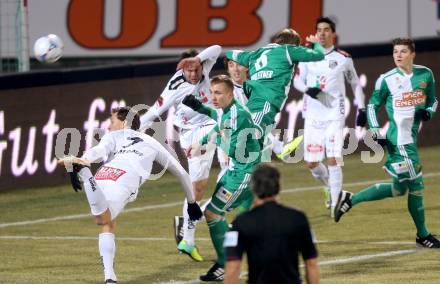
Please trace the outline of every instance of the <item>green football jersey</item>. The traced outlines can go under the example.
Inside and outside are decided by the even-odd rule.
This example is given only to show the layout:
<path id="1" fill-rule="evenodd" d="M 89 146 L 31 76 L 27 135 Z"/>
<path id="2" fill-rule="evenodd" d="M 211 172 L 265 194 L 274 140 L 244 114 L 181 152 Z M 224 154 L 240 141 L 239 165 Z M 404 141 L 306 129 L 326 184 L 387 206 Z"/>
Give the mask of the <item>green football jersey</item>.
<path id="1" fill-rule="evenodd" d="M 387 133 L 387 139 L 394 145 L 405 145 L 417 142 L 417 135 L 421 121 L 415 112 L 420 109 L 425 109 L 433 116 L 436 111 L 438 103 L 436 97 L 435 80 L 432 72 L 429 68 L 419 65 L 413 65 L 413 74 L 408 75 L 402 72 L 399 68 L 395 68 L 381 75 L 376 82 L 374 91 L 367 107 L 368 120 L 370 128 L 376 128 L 380 127 L 378 116 L 378 110 L 380 106 L 385 105 L 386 110 L 389 122 L 389 127 Z"/>
<path id="2" fill-rule="evenodd" d="M 204 106 L 198 111 L 205 114 L 209 114 L 210 117 L 217 120 L 217 124 L 210 133 L 204 136 L 200 142 L 202 145 L 206 144 L 212 135 L 217 134 L 216 139 L 216 144 L 227 154 L 230 159 L 229 164 L 229 170 L 241 170 L 248 173 L 253 172 L 255 166 L 259 164 L 261 159 L 260 146 L 258 139 L 261 135 L 260 131 L 253 121 L 250 112 L 243 106 L 234 99 L 230 105 L 219 115 L 216 110 Z"/>
<path id="3" fill-rule="evenodd" d="M 226 52 L 226 57 L 248 68 L 251 80 L 245 81 L 245 88 L 256 89 L 255 95 L 260 96 L 266 101 L 270 102 L 280 110 L 285 102 L 290 88 L 290 84 L 295 66 L 300 62 L 319 61 L 324 59 L 324 49 L 319 43 L 315 43 L 313 49 L 304 47 L 287 44 L 282 45 L 276 44 L 269 44 L 255 51 L 251 51 L 231 50 Z M 269 93 L 263 90 L 269 88 Z"/>

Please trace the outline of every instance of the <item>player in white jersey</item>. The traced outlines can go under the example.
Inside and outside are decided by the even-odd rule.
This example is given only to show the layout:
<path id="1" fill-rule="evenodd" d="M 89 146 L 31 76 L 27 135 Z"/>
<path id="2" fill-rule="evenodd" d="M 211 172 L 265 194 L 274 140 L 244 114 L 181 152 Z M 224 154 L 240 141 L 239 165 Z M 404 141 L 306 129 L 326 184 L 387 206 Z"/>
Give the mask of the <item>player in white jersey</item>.
<path id="1" fill-rule="evenodd" d="M 150 177 L 154 160 L 170 171 L 181 181 L 188 201 L 188 212 L 192 220 L 197 220 L 203 215 L 196 202 L 189 176 L 175 158 L 158 142 L 146 134 L 136 131 L 140 126 L 139 115 L 127 107 L 112 109 L 110 132 L 103 136 L 99 144 L 86 151 L 81 158 L 69 157 L 60 160 L 70 173 L 72 184 L 76 192 L 82 188 L 78 176 L 82 181 L 92 214 L 96 217 L 96 223 L 102 226 L 102 232 L 99 236 L 99 251 L 103 262 L 105 283 L 116 283 L 117 279 L 113 267 L 115 252 L 115 230 L 116 218 L 122 211 L 127 203 L 135 200 L 137 196 L 139 187 Z M 104 160 L 107 159 L 93 177 L 88 164 Z"/>
<path id="2" fill-rule="evenodd" d="M 167 84 L 165 88 L 156 102 L 141 118 L 141 130 L 148 128 L 156 118 L 173 106 L 175 109 L 173 120 L 174 125 L 178 127 L 180 132 L 179 138 L 180 144 L 185 153 L 190 146 L 198 141 L 214 127 L 216 122 L 210 118 L 195 111 L 181 103 L 185 96 L 192 94 L 205 104 L 211 105 L 212 101 L 209 89 L 210 85 L 209 76 L 211 70 L 221 52 L 221 47 L 216 44 L 207 48 L 197 55 L 195 50 L 182 56 L 183 58 L 196 56 L 200 61 L 201 65 L 191 65 L 177 71 Z M 196 223 L 189 221 L 186 206 L 187 202 L 184 202 L 183 211 L 183 220 L 176 215 L 174 224 L 179 251 L 188 255 L 193 259 L 197 261 L 203 261 L 195 245 L 195 231 Z M 194 157 L 188 157 L 188 168 L 197 202 L 202 199 L 207 184 L 215 148 L 200 156 Z M 183 231 L 183 237 L 178 234 Z M 184 230 L 180 230 L 181 226 Z"/>
<path id="3" fill-rule="evenodd" d="M 345 52 L 335 48 L 334 41 L 336 36 L 334 23 L 330 18 L 322 17 L 317 19 L 316 26 L 317 35 L 321 44 L 325 49 L 325 59 L 317 62 L 301 62 L 298 66 L 298 71 L 294 79 L 294 85 L 297 90 L 304 93 L 304 100 L 303 114 L 305 119 L 304 134 L 304 158 L 313 176 L 331 190 L 329 196 L 327 187 L 325 191 L 326 195 L 326 206 L 331 209 L 331 216 L 333 217 L 335 207 L 342 185 L 342 170 L 337 161 L 342 158 L 343 136 L 343 130 L 345 123 L 345 100 L 346 96 L 345 85 L 345 80 L 351 85 L 355 98 L 355 103 L 358 108 L 357 125 L 362 127 L 366 124 L 365 97 L 351 57 Z M 325 105 L 321 100 L 316 99 L 319 94 L 321 97 L 323 93 L 330 101 Z M 321 161 L 327 156 L 328 170 Z"/>

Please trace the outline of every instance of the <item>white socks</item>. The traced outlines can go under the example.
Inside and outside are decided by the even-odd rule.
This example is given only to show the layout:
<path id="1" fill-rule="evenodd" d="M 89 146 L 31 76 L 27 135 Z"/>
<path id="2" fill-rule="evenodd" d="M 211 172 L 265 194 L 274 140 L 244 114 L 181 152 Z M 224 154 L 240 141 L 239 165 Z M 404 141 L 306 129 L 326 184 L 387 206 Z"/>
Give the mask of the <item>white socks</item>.
<path id="1" fill-rule="evenodd" d="M 104 280 L 111 279 L 116 281 L 117 280 L 114 271 L 113 267 L 116 248 L 115 243 L 115 235 L 112 233 L 106 232 L 108 233 L 103 233 L 99 234 L 99 248 L 100 256 L 101 256 L 104 268 Z"/>
<path id="2" fill-rule="evenodd" d="M 283 150 L 284 145 L 283 142 L 275 138 L 272 141 L 273 148 L 272 149 L 275 154 L 280 154 Z"/>
<path id="3" fill-rule="evenodd" d="M 280 154 L 283 151 L 284 143 L 276 138 L 275 137 L 272 133 L 268 133 L 266 138 L 267 142 L 271 142 L 272 151 L 276 154 Z M 266 141 L 265 142 L 266 144 Z"/>
<path id="4" fill-rule="evenodd" d="M 104 195 L 101 190 L 98 186 L 89 168 L 85 167 L 79 171 L 79 175 L 83 183 L 84 188 L 91 210 L 92 214 L 96 216 L 103 213 L 109 208 L 108 203 Z"/>
<path id="5" fill-rule="evenodd" d="M 328 180 L 328 184 L 330 188 L 331 198 L 332 203 L 331 206 L 333 208 L 335 207 L 342 187 L 342 181 L 343 177 L 342 174 L 342 170 L 340 166 L 328 166 L 329 177 Z"/>
<path id="6" fill-rule="evenodd" d="M 183 216 L 184 220 L 183 227 L 183 240 L 185 240 L 187 244 L 191 246 L 195 245 L 195 234 L 196 228 L 198 221 L 195 222 L 189 221 L 189 218 L 187 210 L 187 201 L 185 198 L 183 209 Z M 200 206 L 202 212 L 204 212 L 207 206 L 210 203 L 211 199 L 210 197 L 202 206 Z M 201 220 L 203 220 L 203 216 Z"/>
<path id="7" fill-rule="evenodd" d="M 183 240 L 185 240 L 186 241 L 188 245 L 193 246 L 195 242 L 195 237 L 196 223 L 198 222 L 193 222 L 189 220 L 189 216 L 187 210 L 188 207 L 187 200 L 185 197 L 183 208 L 183 216 L 184 220 L 183 227 Z"/>
<path id="8" fill-rule="evenodd" d="M 325 166 L 322 162 L 319 162 L 317 166 L 315 168 L 311 169 L 310 170 L 313 177 L 324 184 L 326 186 L 330 185 L 329 184 L 329 174 L 326 167 Z"/>

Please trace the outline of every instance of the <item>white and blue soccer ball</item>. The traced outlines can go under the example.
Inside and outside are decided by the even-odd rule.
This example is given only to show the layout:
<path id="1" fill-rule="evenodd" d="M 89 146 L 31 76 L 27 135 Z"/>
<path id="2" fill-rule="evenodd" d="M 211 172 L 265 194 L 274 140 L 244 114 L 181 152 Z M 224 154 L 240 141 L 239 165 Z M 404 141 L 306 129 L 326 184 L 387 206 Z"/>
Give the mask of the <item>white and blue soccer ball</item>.
<path id="1" fill-rule="evenodd" d="M 48 34 L 50 35 L 43 36 L 39 38 L 35 41 L 33 49 L 35 57 L 38 61 L 45 63 L 54 63 L 62 57 L 63 53 L 64 46 L 63 42 L 60 37 L 54 34 Z"/>

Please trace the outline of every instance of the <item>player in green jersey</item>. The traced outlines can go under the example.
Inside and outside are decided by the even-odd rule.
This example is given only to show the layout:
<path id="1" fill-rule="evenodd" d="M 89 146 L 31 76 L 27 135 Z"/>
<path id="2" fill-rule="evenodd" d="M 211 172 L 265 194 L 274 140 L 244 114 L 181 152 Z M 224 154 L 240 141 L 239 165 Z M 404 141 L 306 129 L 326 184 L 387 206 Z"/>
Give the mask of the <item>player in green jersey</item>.
<path id="1" fill-rule="evenodd" d="M 387 160 L 383 168 L 392 176 L 393 183 L 379 183 L 369 187 L 355 194 L 344 191 L 339 196 L 335 221 L 338 222 L 342 215 L 348 211 L 353 206 L 363 202 L 405 195 L 408 190 L 408 209 L 417 229 L 416 244 L 423 247 L 432 248 L 440 248 L 440 241 L 431 234 L 425 224 L 425 217 L 423 199 L 423 192 L 424 186 L 420 162 L 416 143 L 420 122 L 432 119 L 437 107 L 437 103 L 434 76 L 429 68 L 413 64 L 415 56 L 415 44 L 410 38 L 398 38 L 393 41 L 393 56 L 396 67 L 386 73 L 382 74 L 376 82 L 375 89 L 368 105 L 367 113 L 369 125 L 373 133 L 373 137 L 376 141 L 387 149 Z M 377 118 L 378 108 L 384 104 L 388 116 L 389 127 L 385 137 L 381 137 L 379 131 L 380 125 Z"/>
<path id="2" fill-rule="evenodd" d="M 319 61 L 324 59 L 324 50 L 315 35 L 307 37 L 307 41 L 312 42 L 313 48 L 307 48 L 299 45 L 300 41 L 299 35 L 293 29 L 284 29 L 275 36 L 274 43 L 269 44 L 254 51 L 231 50 L 226 52 L 226 57 L 231 60 L 235 61 L 249 69 L 250 80 L 244 82 L 244 90 L 249 99 L 247 106 L 253 117 L 255 123 L 260 126 L 265 135 L 259 143 L 263 142 L 265 137 L 272 129 L 275 119 L 276 114 L 280 112 L 286 101 L 295 67 L 300 62 Z"/>
<path id="3" fill-rule="evenodd" d="M 205 275 L 200 276 L 201 281 L 219 281 L 223 280 L 225 257 L 223 245 L 225 234 L 229 228 L 224 215 L 244 202 L 252 201 L 252 194 L 249 188 L 249 184 L 252 172 L 260 162 L 261 151 L 259 140 L 261 132 L 254 123 L 248 110 L 234 99 L 234 86 L 232 81 L 227 75 L 220 75 L 212 78 L 210 90 L 214 106 L 222 112 L 210 108 L 205 106 L 193 96 L 188 96 L 184 99 L 183 103 L 197 111 L 209 116 L 217 121 L 216 127 L 197 144 L 193 145 L 189 150 L 188 155 L 196 155 L 202 152 L 204 145 L 213 142 L 223 150 L 229 157 L 229 168 L 217 183 L 216 187 L 211 200 L 204 212 L 207 221 L 212 242 L 217 254 L 217 261 Z"/>

